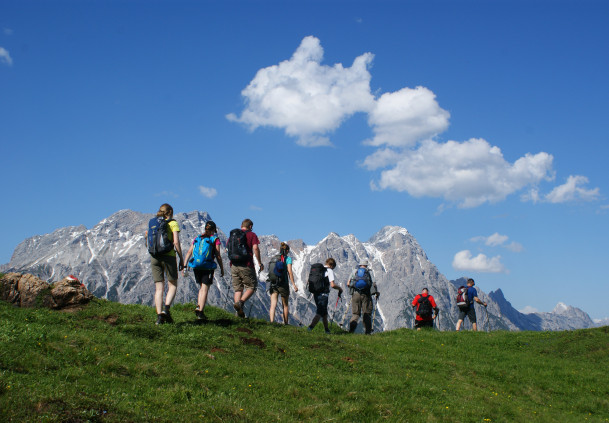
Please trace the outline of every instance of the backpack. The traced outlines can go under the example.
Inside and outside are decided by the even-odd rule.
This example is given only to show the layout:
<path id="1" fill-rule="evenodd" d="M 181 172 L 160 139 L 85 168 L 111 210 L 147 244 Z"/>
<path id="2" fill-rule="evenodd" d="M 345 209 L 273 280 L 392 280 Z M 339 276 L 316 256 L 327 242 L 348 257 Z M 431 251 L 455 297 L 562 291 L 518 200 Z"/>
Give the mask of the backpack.
<path id="1" fill-rule="evenodd" d="M 246 232 L 241 229 L 232 229 L 227 243 L 228 257 L 233 263 L 244 263 L 248 261 L 250 257 L 248 253 Z"/>
<path id="2" fill-rule="evenodd" d="M 285 261 L 287 257 L 280 255 L 276 255 L 270 260 L 268 267 L 268 279 L 271 283 L 271 285 L 284 285 L 287 280 L 287 266 Z"/>
<path id="3" fill-rule="evenodd" d="M 323 293 L 329 293 L 330 284 L 328 279 L 325 275 L 327 270 L 323 264 L 319 263 L 316 263 L 311 266 L 311 268 L 308 279 L 308 288 L 309 292 L 314 294 Z"/>
<path id="4" fill-rule="evenodd" d="M 167 253 L 173 250 L 174 246 L 173 242 L 169 237 L 170 228 L 169 227 L 169 222 L 175 219 L 166 220 L 162 217 L 156 216 L 149 221 L 149 228 L 147 234 L 147 247 L 150 254 L 154 256 Z"/>
<path id="5" fill-rule="evenodd" d="M 358 267 L 354 278 L 356 283 L 352 286 L 358 291 L 364 291 L 369 290 L 372 285 L 372 280 L 369 272 L 367 268 L 362 267 Z"/>
<path id="6" fill-rule="evenodd" d="M 462 310 L 467 310 L 469 307 L 469 301 L 467 293 L 468 289 L 468 288 L 464 286 L 460 286 L 457 292 L 456 301 L 457 302 L 457 306 Z"/>
<path id="7" fill-rule="evenodd" d="M 188 263 L 188 266 L 194 269 L 198 269 L 213 270 L 217 268 L 217 265 L 215 261 L 216 252 L 215 247 L 217 236 L 213 235 L 212 237 L 204 237 L 203 235 L 199 235 L 195 239 L 193 247 L 193 253 L 191 258 Z"/>
<path id="8" fill-rule="evenodd" d="M 418 306 L 416 312 L 416 314 L 424 318 L 430 318 L 432 315 L 433 308 L 429 299 L 429 295 L 427 296 L 423 296 L 421 295 L 418 300 Z"/>

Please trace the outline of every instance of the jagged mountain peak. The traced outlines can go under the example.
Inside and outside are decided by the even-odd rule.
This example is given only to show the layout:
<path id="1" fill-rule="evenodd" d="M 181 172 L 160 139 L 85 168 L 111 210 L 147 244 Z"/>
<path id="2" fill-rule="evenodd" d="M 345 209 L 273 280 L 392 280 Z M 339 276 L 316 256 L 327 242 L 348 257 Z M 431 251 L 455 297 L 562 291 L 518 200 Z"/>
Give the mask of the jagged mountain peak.
<path id="1" fill-rule="evenodd" d="M 453 330 L 458 313 L 454 303 L 456 289 L 464 280 L 448 281 L 429 260 L 418 242 L 404 227 L 386 225 L 365 243 L 352 234 L 341 236 L 333 231 L 316 244 L 308 246 L 300 239 L 290 241 L 294 275 L 299 291 L 290 295 L 290 310 L 291 322 L 308 323 L 316 311 L 306 287 L 306 282 L 311 264 L 333 257 L 337 262 L 335 273 L 337 283 L 344 287 L 351 272 L 363 260 L 367 260 L 381 294 L 376 307 L 375 330 L 389 330 L 402 327 L 411 327 L 414 318 L 410 304 L 423 287 L 429 288 L 442 312 L 441 329 Z M 152 304 L 154 295 L 150 270 L 150 257 L 145 247 L 144 236 L 153 213 L 143 213 L 130 210 L 120 210 L 89 229 L 81 225 L 59 228 L 52 233 L 28 238 L 18 245 L 6 270 L 32 274 L 49 281 L 58 280 L 69 274 L 77 275 L 95 296 L 125 303 Z M 581 310 L 561 304 L 551 313 L 522 314 L 513 308 L 500 289 L 487 295 L 478 288 L 479 296 L 489 303 L 490 327 L 497 329 L 559 330 L 593 326 L 594 322 Z M 200 233 L 211 217 L 207 212 L 194 211 L 174 214 L 181 227 L 180 239 L 184 250 L 191 240 Z M 231 309 L 231 281 L 228 275 L 222 278 L 217 275 L 208 296 L 210 304 Z M 267 317 L 270 300 L 265 286 L 266 272 L 260 272 L 260 288 L 252 301 L 251 316 Z M 198 288 L 191 275 L 180 279 L 176 302 L 191 302 L 197 297 Z M 261 240 L 260 250 L 265 266 L 279 249 L 280 241 L 276 235 L 257 234 Z M 336 292 L 331 291 L 329 304 L 338 304 L 332 307 L 333 320 L 348 313 L 349 301 L 337 302 Z M 224 240 L 232 228 L 219 229 L 219 236 Z M 222 248 L 223 261 L 227 264 L 226 250 Z"/>

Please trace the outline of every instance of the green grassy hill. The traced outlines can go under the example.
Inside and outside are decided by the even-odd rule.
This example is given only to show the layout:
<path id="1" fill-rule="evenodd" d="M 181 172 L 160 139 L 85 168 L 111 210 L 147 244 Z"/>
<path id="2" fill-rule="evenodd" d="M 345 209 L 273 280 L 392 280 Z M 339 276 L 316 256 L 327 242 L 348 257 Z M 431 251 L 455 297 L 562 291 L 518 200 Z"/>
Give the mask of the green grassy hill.
<path id="1" fill-rule="evenodd" d="M 61 312 L 44 309 L 22 309 L 0 302 L 0 421 L 122 422 L 127 421 L 165 422 L 200 421 L 244 422 L 287 421 L 504 422 L 609 421 L 609 328 L 560 332 L 420 332 L 404 329 L 370 336 L 345 334 L 334 326 L 332 335 L 325 335 L 320 324 L 313 333 L 298 327 L 272 325 L 262 320 L 242 321 L 220 309 L 208 308 L 209 323 L 196 325 L 192 305 L 177 305 L 171 308 L 176 324 L 156 326 L 153 308 L 96 300 L 80 311 Z"/>

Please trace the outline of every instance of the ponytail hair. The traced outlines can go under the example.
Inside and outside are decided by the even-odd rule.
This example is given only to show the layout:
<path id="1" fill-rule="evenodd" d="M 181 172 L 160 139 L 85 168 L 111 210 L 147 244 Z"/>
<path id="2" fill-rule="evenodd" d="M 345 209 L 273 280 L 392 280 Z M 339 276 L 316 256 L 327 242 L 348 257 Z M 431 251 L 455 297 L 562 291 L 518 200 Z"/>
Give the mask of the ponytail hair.
<path id="1" fill-rule="evenodd" d="M 284 242 L 281 242 L 280 250 L 280 254 L 283 256 L 287 256 L 290 250 L 290 248 L 288 244 Z"/>
<path id="2" fill-rule="evenodd" d="M 172 206 L 166 203 L 161 205 L 158 212 L 157 213 L 157 217 L 162 217 L 166 219 L 172 218 L 173 214 L 173 210 Z"/>

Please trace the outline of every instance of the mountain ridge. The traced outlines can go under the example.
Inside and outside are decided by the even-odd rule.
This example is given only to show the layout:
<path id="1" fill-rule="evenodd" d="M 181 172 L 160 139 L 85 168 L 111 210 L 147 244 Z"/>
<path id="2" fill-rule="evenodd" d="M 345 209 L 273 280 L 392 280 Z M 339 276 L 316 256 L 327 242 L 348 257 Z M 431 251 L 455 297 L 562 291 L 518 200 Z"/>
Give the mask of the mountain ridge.
<path id="1" fill-rule="evenodd" d="M 441 312 L 438 324 L 441 330 L 453 330 L 457 319 L 457 310 L 453 303 L 457 287 L 464 283 L 464 279 L 449 281 L 428 258 L 427 254 L 406 228 L 395 226 L 384 226 L 364 243 L 352 234 L 342 235 L 332 231 L 315 245 L 308 245 L 300 239 L 288 241 L 294 261 L 293 268 L 299 292 L 290 295 L 290 324 L 308 324 L 314 315 L 314 304 L 305 287 L 309 266 L 333 256 L 338 264 L 335 272 L 338 284 L 344 288 L 350 272 L 362 260 L 367 259 L 381 295 L 376 305 L 374 327 L 376 331 L 412 327 L 414 316 L 410 303 L 423 287 L 428 287 L 436 299 Z M 16 247 L 10 262 L 4 266 L 6 270 L 31 273 L 48 281 L 70 274 L 76 274 L 95 296 L 124 303 L 153 304 L 153 288 L 144 236 L 148 221 L 154 215 L 123 209 L 104 219 L 90 229 L 82 225 L 60 228 L 49 234 L 32 236 L 23 241 Z M 489 303 L 488 310 L 478 309 L 478 319 L 483 329 L 529 330 L 556 330 L 592 327 L 596 325 L 585 312 L 574 307 L 557 307 L 553 312 L 526 314 L 516 311 L 500 289 L 487 294 L 479 290 L 480 298 Z M 181 228 L 180 239 L 183 246 L 189 244 L 211 217 L 206 211 L 178 212 L 174 216 Z M 232 310 L 232 290 L 229 275 L 222 278 L 217 274 L 209 293 L 209 304 Z M 248 305 L 248 313 L 255 317 L 268 317 L 270 302 L 265 281 L 267 274 L 264 270 L 260 275 L 261 284 Z M 176 302 L 185 303 L 195 300 L 198 289 L 190 272 L 186 278 L 180 278 Z M 259 235 L 262 260 L 265 265 L 279 250 L 280 240 L 276 235 Z M 340 324 L 348 314 L 349 298 L 339 299 L 333 291 L 329 299 L 331 319 Z M 227 236 L 220 229 L 218 234 L 224 246 Z M 226 250 L 222 248 L 223 259 L 227 264 Z"/>

